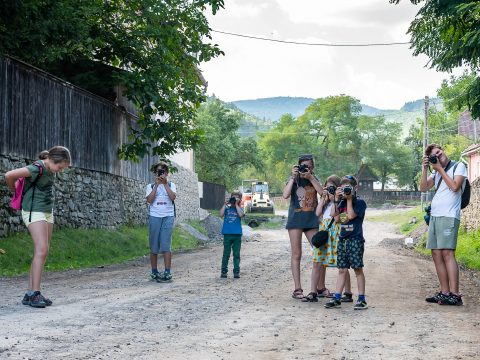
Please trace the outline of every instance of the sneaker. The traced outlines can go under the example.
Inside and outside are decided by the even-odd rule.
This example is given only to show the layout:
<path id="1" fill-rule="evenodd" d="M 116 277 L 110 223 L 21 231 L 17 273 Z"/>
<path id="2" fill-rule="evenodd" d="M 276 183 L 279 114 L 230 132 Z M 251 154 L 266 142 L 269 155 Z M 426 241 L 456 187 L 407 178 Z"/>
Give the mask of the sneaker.
<path id="1" fill-rule="evenodd" d="M 431 303 L 437 303 L 442 299 L 446 298 L 448 296 L 441 293 L 443 292 L 438 292 L 438 293 L 430 297 L 427 297 L 425 300 L 426 302 Z"/>
<path id="2" fill-rule="evenodd" d="M 450 294 L 449 296 L 443 296 L 438 302 L 439 305 L 452 305 L 459 306 L 463 305 L 462 296 L 451 293 Z"/>
<path id="3" fill-rule="evenodd" d="M 42 295 L 41 296 L 46 306 L 51 306 L 53 303 L 50 299 L 46 298 Z"/>
<path id="4" fill-rule="evenodd" d="M 26 292 L 22 300 L 22 304 L 25 305 L 30 305 L 30 297 Z"/>
<path id="5" fill-rule="evenodd" d="M 367 301 L 362 301 L 358 300 L 355 305 L 354 308 L 354 310 L 364 310 L 368 308 L 368 306 L 366 302 Z"/>
<path id="6" fill-rule="evenodd" d="M 341 300 L 342 304 L 344 302 L 353 302 L 353 294 L 351 293 L 344 293 L 342 297 L 341 296 Z"/>
<path id="7" fill-rule="evenodd" d="M 238 273 L 234 273 L 234 278 L 238 279 L 239 277 L 240 279 L 240 274 Z"/>
<path id="8" fill-rule="evenodd" d="M 44 299 L 40 292 L 41 291 L 35 291 L 33 295 L 30 297 L 30 301 L 29 305 L 32 307 L 41 308 L 45 308 L 46 306 L 46 304 L 43 299 Z"/>
<path id="9" fill-rule="evenodd" d="M 336 299 L 337 298 L 334 298 L 332 299 L 326 303 L 325 303 L 324 307 L 327 308 L 336 308 L 341 307 L 341 301 Z"/>
<path id="10" fill-rule="evenodd" d="M 158 281 L 161 276 L 162 275 L 158 272 L 152 272 L 150 275 L 151 280 L 156 281 Z"/>
<path id="11" fill-rule="evenodd" d="M 223 278 L 227 278 L 227 273 L 225 272 L 221 272 L 221 273 L 220 277 Z"/>
<path id="12" fill-rule="evenodd" d="M 172 275 L 173 274 L 169 273 L 162 272 L 157 280 L 157 282 L 164 283 L 172 282 Z"/>

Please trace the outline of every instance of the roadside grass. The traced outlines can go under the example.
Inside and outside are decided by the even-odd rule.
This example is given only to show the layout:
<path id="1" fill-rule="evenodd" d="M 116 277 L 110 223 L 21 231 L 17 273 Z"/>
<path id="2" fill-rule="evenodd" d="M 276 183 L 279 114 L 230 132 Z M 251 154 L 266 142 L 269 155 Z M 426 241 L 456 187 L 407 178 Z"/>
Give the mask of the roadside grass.
<path id="1" fill-rule="evenodd" d="M 423 223 L 423 214 L 421 206 L 417 206 L 405 211 L 394 211 L 390 213 L 388 217 L 380 215 L 374 216 L 368 216 L 366 219 L 370 221 L 379 222 L 387 222 L 396 225 L 400 231 L 404 234 L 408 234 L 414 230 Z M 411 219 L 415 217 L 417 219 L 416 223 L 411 222 Z"/>
<path id="2" fill-rule="evenodd" d="M 480 271 L 480 230 L 467 232 L 465 228 L 461 226 L 459 231 L 457 243 L 456 256 L 458 262 L 467 268 Z M 368 221 L 381 221 L 394 224 L 403 234 L 408 235 L 424 222 L 423 217 L 424 213 L 422 207 L 418 206 L 407 211 L 394 211 L 387 217 L 382 216 L 368 217 Z M 426 248 L 427 233 L 423 234 L 414 250 L 430 257 L 431 251 Z M 410 220 L 414 217 L 418 218 L 416 224 L 410 223 Z"/>
<path id="3" fill-rule="evenodd" d="M 94 267 L 125 262 L 149 254 L 148 233 L 148 226 L 130 227 L 125 226 L 117 230 L 95 229 L 65 229 L 55 230 L 52 237 L 52 241 L 48 257 L 45 266 L 45 271 L 56 271 Z M 21 233 L 0 239 L 0 248 L 6 252 L 0 255 L 0 276 L 13 276 L 28 273 L 33 255 L 33 246 L 31 238 L 28 233 Z M 172 250 L 191 249 L 198 246 L 198 241 L 185 230 L 176 225 L 173 233 Z"/>

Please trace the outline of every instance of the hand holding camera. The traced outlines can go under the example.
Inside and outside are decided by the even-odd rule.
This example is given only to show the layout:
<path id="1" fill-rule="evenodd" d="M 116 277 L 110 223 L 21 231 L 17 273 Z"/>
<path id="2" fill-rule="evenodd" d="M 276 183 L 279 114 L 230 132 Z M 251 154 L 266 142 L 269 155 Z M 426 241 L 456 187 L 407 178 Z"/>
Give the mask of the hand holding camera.
<path id="1" fill-rule="evenodd" d="M 166 184 L 167 182 L 166 173 L 165 169 L 159 169 L 156 174 L 157 176 L 156 182 L 157 180 L 158 182 L 159 183 Z"/>

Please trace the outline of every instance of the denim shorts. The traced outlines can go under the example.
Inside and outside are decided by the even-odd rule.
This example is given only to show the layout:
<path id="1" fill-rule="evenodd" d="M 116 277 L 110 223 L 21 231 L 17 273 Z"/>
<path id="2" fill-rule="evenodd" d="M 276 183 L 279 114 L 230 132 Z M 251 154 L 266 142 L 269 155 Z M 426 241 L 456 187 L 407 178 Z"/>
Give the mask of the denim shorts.
<path id="1" fill-rule="evenodd" d="M 171 252 L 171 246 L 174 223 L 174 216 L 161 217 L 157 217 L 149 216 L 149 237 L 150 253 L 155 254 L 167 252 Z"/>
<path id="2" fill-rule="evenodd" d="M 359 269 L 364 267 L 363 261 L 364 247 L 365 239 L 358 237 L 342 239 L 338 240 L 337 255 L 337 268 L 347 268 Z"/>

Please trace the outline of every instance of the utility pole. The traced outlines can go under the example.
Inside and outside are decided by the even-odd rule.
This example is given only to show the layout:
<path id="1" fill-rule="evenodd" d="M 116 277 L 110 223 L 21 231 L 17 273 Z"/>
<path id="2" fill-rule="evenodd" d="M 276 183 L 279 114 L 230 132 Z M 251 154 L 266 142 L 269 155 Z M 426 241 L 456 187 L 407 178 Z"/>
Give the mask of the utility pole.
<path id="1" fill-rule="evenodd" d="M 424 141 L 423 146 L 424 144 L 424 149 L 427 147 L 429 139 L 428 118 L 429 98 L 428 96 L 425 96 L 424 103 Z"/>
<path id="2" fill-rule="evenodd" d="M 425 95 L 424 104 L 424 129 L 423 146 L 423 150 L 425 150 L 429 142 L 428 125 L 428 115 L 429 101 L 429 97 Z M 425 204 L 428 200 L 428 192 L 426 192 L 421 194 L 421 208 L 423 209 L 424 200 L 425 200 Z"/>

